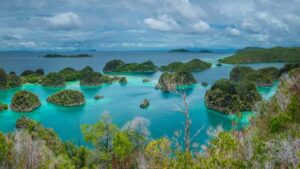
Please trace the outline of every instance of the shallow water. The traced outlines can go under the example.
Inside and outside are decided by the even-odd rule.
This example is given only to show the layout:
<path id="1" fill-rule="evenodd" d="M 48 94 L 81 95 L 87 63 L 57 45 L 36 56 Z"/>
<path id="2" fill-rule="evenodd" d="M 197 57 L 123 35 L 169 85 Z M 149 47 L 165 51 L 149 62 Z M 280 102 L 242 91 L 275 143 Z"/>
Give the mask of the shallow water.
<path id="1" fill-rule="evenodd" d="M 123 86 L 118 83 L 110 85 L 104 85 L 100 87 L 81 87 L 78 82 L 70 82 L 65 88 L 81 90 L 84 94 L 86 99 L 86 104 L 83 106 L 70 108 L 57 106 L 46 102 L 46 98 L 55 92 L 63 89 L 46 88 L 39 85 L 27 84 L 18 89 L 14 89 L 3 92 L 0 92 L 0 100 L 5 103 L 9 104 L 14 93 L 18 90 L 28 90 L 38 95 L 42 102 L 42 106 L 32 113 L 19 113 L 8 110 L 0 113 L 0 131 L 7 132 L 15 130 L 15 121 L 24 115 L 37 120 L 47 127 L 53 128 L 60 136 L 64 140 L 71 140 L 76 143 L 84 143 L 80 130 L 80 124 L 91 124 L 97 122 L 104 112 L 108 112 L 112 115 L 113 122 L 121 127 L 127 122 L 137 117 L 142 117 L 146 118 L 151 122 L 150 126 L 151 137 L 156 138 L 163 136 L 172 136 L 174 131 L 183 129 L 184 115 L 174 110 L 176 106 L 182 105 L 182 100 L 176 95 L 162 92 L 154 87 L 161 73 L 159 72 L 151 75 L 127 75 L 128 81 L 127 85 Z M 26 56 L 0 54 L 0 65 L 9 71 L 14 70 L 19 73 L 26 69 L 33 69 L 42 67 L 47 71 L 56 71 L 68 66 L 76 68 L 81 68 L 89 64 L 97 70 L 101 70 L 106 61 L 116 57 L 128 62 L 151 60 L 158 65 L 180 60 L 185 61 L 194 58 L 200 58 L 210 62 L 216 64 L 218 59 L 229 54 L 190 54 L 158 52 L 131 52 L 127 53 L 111 52 L 113 53 L 100 54 L 93 58 L 75 59 L 49 59 L 39 58 L 36 53 L 26 54 Z M 192 120 L 192 133 L 196 132 L 199 128 L 205 127 L 195 140 L 202 144 L 209 138 L 205 131 L 210 127 L 214 128 L 220 125 L 227 129 L 231 128 L 231 118 L 215 111 L 209 110 L 205 107 L 204 100 L 205 91 L 211 86 L 205 88 L 198 84 L 192 90 L 188 92 L 188 98 L 190 106 L 190 116 Z M 220 67 L 213 66 L 210 70 L 194 74 L 198 82 L 206 81 L 211 85 L 215 81 L 222 78 L 228 78 L 229 73 L 234 66 L 232 65 L 224 65 Z M 276 91 L 277 85 L 271 88 L 257 88 L 265 99 L 269 99 Z M 271 63 L 267 64 L 251 64 L 250 66 L 257 68 L 268 66 L 273 66 L 280 67 L 283 63 Z M 150 107 L 145 110 L 139 108 L 140 103 L 146 98 L 150 101 Z M 105 97 L 101 100 L 94 100 L 95 94 L 100 94 Z M 242 121 L 247 124 L 247 118 L 252 113 L 246 113 Z M 143 83 L 142 78 L 147 78 L 151 79 L 151 83 Z"/>

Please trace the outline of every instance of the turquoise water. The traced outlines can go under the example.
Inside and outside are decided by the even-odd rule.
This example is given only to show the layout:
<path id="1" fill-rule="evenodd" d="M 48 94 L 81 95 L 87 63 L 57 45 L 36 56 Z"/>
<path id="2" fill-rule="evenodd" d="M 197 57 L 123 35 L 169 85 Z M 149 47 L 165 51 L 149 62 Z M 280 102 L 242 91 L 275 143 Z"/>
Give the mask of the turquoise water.
<path id="1" fill-rule="evenodd" d="M 159 72 L 151 75 L 127 75 L 128 81 L 127 85 L 123 86 L 118 83 L 114 83 L 110 85 L 105 85 L 98 87 L 81 87 L 78 82 L 71 82 L 64 88 L 80 90 L 84 93 L 87 103 L 83 106 L 70 108 L 57 106 L 46 102 L 47 97 L 57 91 L 64 89 L 46 88 L 39 85 L 29 84 L 25 84 L 21 88 L 0 92 L 0 100 L 5 103 L 9 104 L 14 93 L 18 90 L 28 90 L 38 95 L 42 102 L 42 107 L 31 113 L 19 113 L 8 110 L 0 113 L 0 130 L 3 132 L 15 131 L 15 122 L 19 117 L 26 116 L 37 120 L 47 127 L 53 128 L 63 140 L 70 140 L 76 143 L 84 143 L 80 130 L 80 124 L 92 124 L 98 121 L 104 112 L 108 112 L 112 115 L 113 122 L 121 127 L 127 122 L 137 117 L 144 117 L 150 121 L 150 130 L 152 139 L 164 136 L 173 136 L 174 131 L 183 129 L 184 116 L 179 112 L 175 111 L 175 106 L 182 106 L 182 101 L 179 96 L 172 94 L 162 92 L 154 88 L 161 73 Z M 192 120 L 192 133 L 203 127 L 205 127 L 195 140 L 203 145 L 208 138 L 206 131 L 210 127 L 215 128 L 219 125 L 226 129 L 231 129 L 232 117 L 221 114 L 206 108 L 204 102 L 205 91 L 211 86 L 205 88 L 198 84 L 193 89 L 188 92 L 188 98 L 190 106 L 190 116 Z M 234 66 L 232 65 L 224 65 L 221 67 L 214 67 L 201 73 L 193 73 L 199 82 L 206 81 L 211 85 L 217 80 L 223 78 L 228 78 L 229 73 Z M 25 63 L 15 62 L 21 56 L 6 56 L 2 58 L 0 53 L 0 62 L 6 70 L 11 70 L 15 67 L 17 72 L 24 70 L 17 66 L 24 65 L 36 68 L 41 66 L 34 62 L 37 58 L 33 56 L 28 56 L 27 60 L 22 58 Z M 180 55 L 168 53 L 162 60 L 163 63 L 168 63 L 177 60 L 188 60 L 194 58 L 199 58 L 209 61 L 215 65 L 217 59 L 224 56 L 220 54 L 210 54 L 206 55 L 192 54 L 185 58 Z M 64 62 L 60 59 L 54 59 L 42 67 L 47 71 L 58 71 L 63 65 L 78 68 L 85 66 L 88 62 L 80 59 L 70 59 L 70 62 Z M 156 65 L 160 60 L 156 58 L 157 53 L 147 54 L 144 55 L 124 56 L 123 60 L 128 60 L 139 57 L 139 61 L 154 58 Z M 277 85 L 271 88 L 258 88 L 264 98 L 269 99 L 276 91 Z M 89 63 L 96 69 L 101 70 L 104 63 L 99 55 L 99 59 Z M 255 64 L 249 65 L 255 68 L 270 66 L 281 67 L 282 63 L 273 63 L 271 64 Z M 145 110 L 139 108 L 140 103 L 146 98 L 150 101 L 150 107 Z M 245 112 L 242 121 L 246 124 L 248 118 L 253 113 Z M 104 95 L 104 99 L 100 100 L 93 100 L 96 94 Z M 142 78 L 147 78 L 151 79 L 151 83 L 143 83 Z M 9 63 L 5 65 L 2 61 Z M 55 68 L 55 64 L 60 65 Z M 96 62 L 100 64 L 95 66 Z"/>

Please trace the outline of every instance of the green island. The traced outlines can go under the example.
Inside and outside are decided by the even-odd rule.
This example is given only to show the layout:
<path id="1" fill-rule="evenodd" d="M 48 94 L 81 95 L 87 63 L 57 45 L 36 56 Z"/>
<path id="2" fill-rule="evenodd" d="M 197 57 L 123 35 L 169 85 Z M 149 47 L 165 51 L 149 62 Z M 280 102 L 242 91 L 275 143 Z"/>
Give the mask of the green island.
<path id="1" fill-rule="evenodd" d="M 20 87 L 22 85 L 22 81 L 21 80 L 14 72 L 10 72 L 9 74 L 6 73 L 4 69 L 0 68 L 0 91 L 1 91 L 13 88 Z"/>
<path id="2" fill-rule="evenodd" d="M 219 60 L 221 63 L 234 64 L 259 63 L 266 62 L 300 62 L 300 56 L 299 58 L 300 52 L 300 47 L 284 47 L 264 48 L 248 48 L 250 47 L 240 50 L 239 50 L 232 56 L 227 57 Z"/>
<path id="3" fill-rule="evenodd" d="M 256 103 L 261 100 L 261 97 L 256 88 L 255 84 L 250 82 L 243 82 L 235 83 L 229 80 L 225 79 L 222 79 L 218 81 L 211 87 L 211 89 L 206 92 L 205 97 L 205 103 L 208 108 L 226 114 L 234 114 L 243 111 L 251 111 Z"/>
<path id="4" fill-rule="evenodd" d="M 203 61 L 199 59 L 194 59 L 190 61 L 189 61 L 186 63 L 178 62 L 174 62 L 169 64 L 165 66 L 161 66 L 161 68 L 159 68 L 163 71 L 174 72 L 183 71 L 194 72 L 198 72 L 203 71 L 210 68 L 212 65 L 213 64 L 209 63 Z"/>
<path id="5" fill-rule="evenodd" d="M 12 99 L 11 105 L 10 106 L 13 111 L 20 112 L 31 112 L 35 110 L 36 109 L 41 106 L 41 101 L 40 101 L 38 96 L 28 91 L 22 90 L 17 92 L 16 92 Z"/>
<path id="6" fill-rule="evenodd" d="M 170 91 L 174 90 L 179 87 L 183 87 L 192 85 L 196 83 L 197 82 L 192 73 L 188 72 L 180 71 L 182 72 L 176 72 L 172 73 L 164 72 L 160 77 L 158 82 L 155 87 L 157 89 L 159 89 L 163 91 Z"/>
<path id="7" fill-rule="evenodd" d="M 152 61 L 146 61 L 142 63 L 126 63 L 121 60 L 117 59 L 115 60 L 113 60 L 106 63 L 103 69 L 103 72 L 106 73 L 153 73 L 157 71 L 158 71 L 158 67 L 155 65 L 154 65 Z"/>
<path id="8" fill-rule="evenodd" d="M 25 83 L 40 83 L 42 79 L 42 78 L 44 75 L 44 70 L 42 69 L 38 69 L 34 71 L 32 70 L 26 70 L 21 73 L 20 76 L 22 80 L 23 85 Z"/>
<path id="9" fill-rule="evenodd" d="M 85 100 L 84 96 L 80 91 L 74 90 L 62 90 L 48 97 L 47 100 L 49 102 L 57 105 L 69 107 L 75 106 L 79 106 L 85 104 Z"/>
<path id="10" fill-rule="evenodd" d="M 43 86 L 50 87 L 64 87 L 65 85 L 65 80 L 62 75 L 58 74 L 60 73 L 56 73 L 52 72 L 54 73 L 49 73 L 44 77 L 42 79 L 41 83 Z"/>
<path id="11" fill-rule="evenodd" d="M 273 67 L 269 67 L 263 68 L 256 70 L 250 67 L 246 66 L 235 66 L 230 73 L 230 80 L 234 81 L 235 82 L 239 82 L 243 81 L 247 82 L 252 82 L 256 84 L 258 86 L 272 86 L 274 82 L 275 81 L 279 79 L 280 71 L 278 68 Z"/>
<path id="12" fill-rule="evenodd" d="M 70 55 L 56 54 L 48 54 L 42 57 L 47 58 L 84 58 L 93 57 L 92 55 L 86 54 L 82 54 Z"/>

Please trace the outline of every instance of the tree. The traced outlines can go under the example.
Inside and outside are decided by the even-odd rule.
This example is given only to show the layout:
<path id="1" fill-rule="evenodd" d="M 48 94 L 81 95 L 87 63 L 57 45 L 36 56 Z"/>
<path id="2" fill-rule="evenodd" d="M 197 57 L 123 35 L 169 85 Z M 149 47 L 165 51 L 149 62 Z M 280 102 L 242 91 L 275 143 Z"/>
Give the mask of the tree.
<path id="1" fill-rule="evenodd" d="M 107 169 L 111 167 L 112 155 L 112 141 L 115 135 L 118 131 L 118 127 L 111 123 L 111 118 L 108 113 L 104 113 L 106 114 L 103 114 L 101 120 L 98 122 L 92 125 L 82 125 L 82 130 L 84 137 L 85 141 L 86 141 L 93 144 L 96 148 L 98 153 L 99 153 L 99 163 L 104 163 L 105 166 L 102 166 Z"/>
<path id="2" fill-rule="evenodd" d="M 5 89 L 7 85 L 7 77 L 6 73 L 4 69 L 0 68 L 0 89 Z"/>

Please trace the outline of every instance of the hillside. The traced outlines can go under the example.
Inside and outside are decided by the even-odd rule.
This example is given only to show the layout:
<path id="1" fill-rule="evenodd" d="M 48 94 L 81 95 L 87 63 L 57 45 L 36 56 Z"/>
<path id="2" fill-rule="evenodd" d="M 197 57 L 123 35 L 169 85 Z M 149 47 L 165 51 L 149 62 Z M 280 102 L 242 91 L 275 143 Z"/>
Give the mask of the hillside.
<path id="1" fill-rule="evenodd" d="M 238 51 L 233 55 L 219 60 L 221 63 L 234 64 L 257 63 L 268 62 L 300 62 L 300 48 L 298 47 L 290 48 L 276 47 L 268 49 L 264 48 L 246 48 Z"/>

